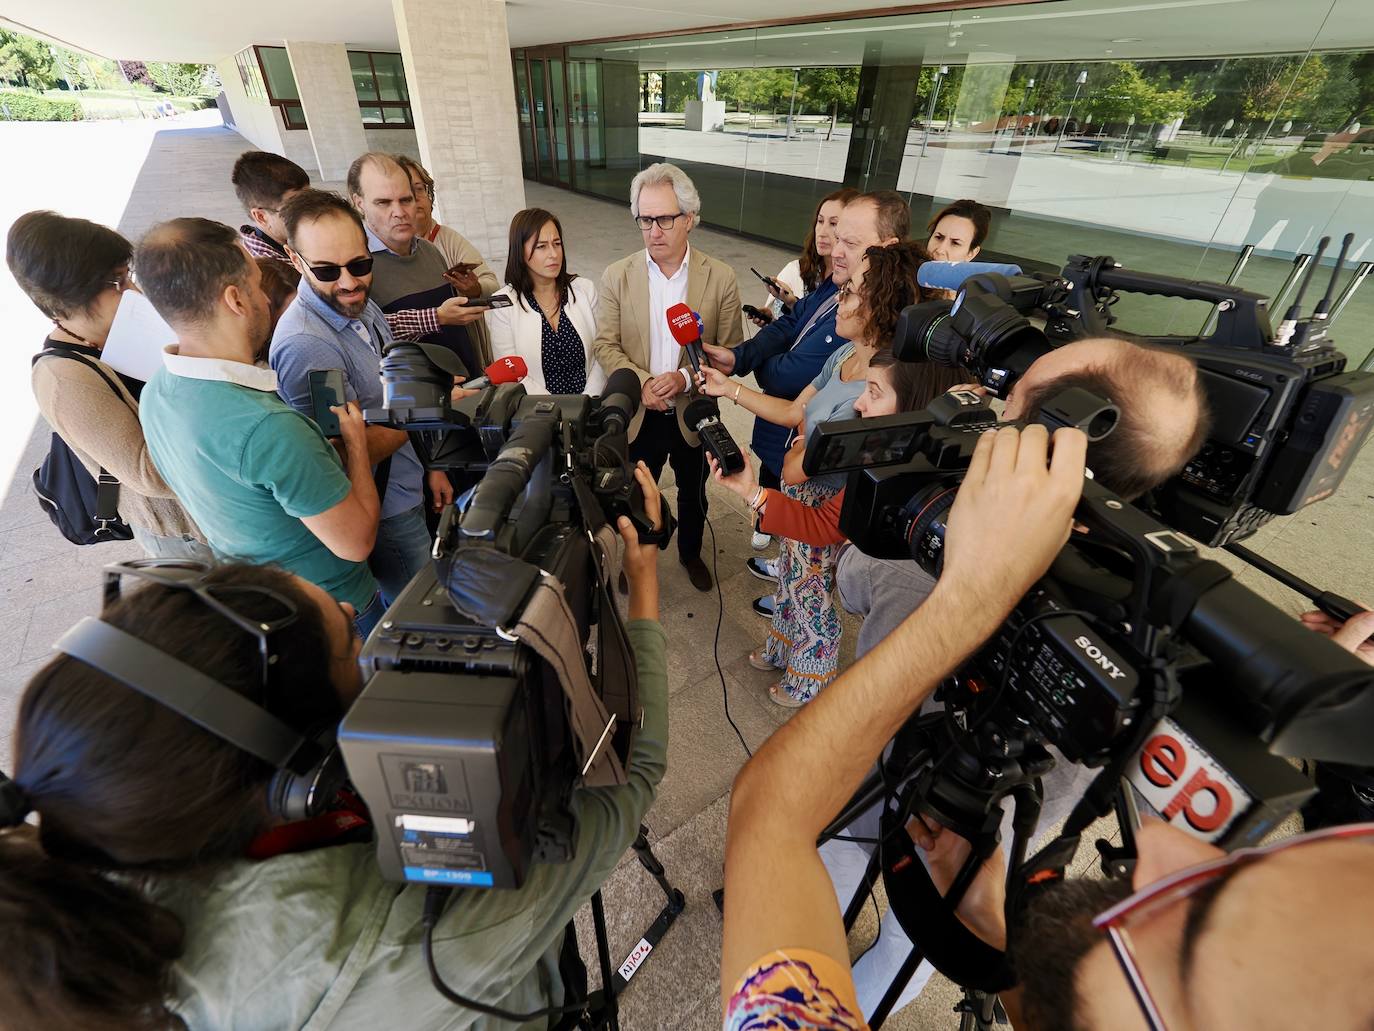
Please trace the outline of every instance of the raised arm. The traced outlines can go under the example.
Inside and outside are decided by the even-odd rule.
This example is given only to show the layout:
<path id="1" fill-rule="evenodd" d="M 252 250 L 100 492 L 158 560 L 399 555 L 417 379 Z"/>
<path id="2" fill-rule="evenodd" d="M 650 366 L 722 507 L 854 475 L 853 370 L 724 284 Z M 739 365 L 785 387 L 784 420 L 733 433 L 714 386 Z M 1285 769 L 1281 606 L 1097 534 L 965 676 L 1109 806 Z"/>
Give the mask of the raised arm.
<path id="1" fill-rule="evenodd" d="M 727 397 L 757 416 L 775 424 L 788 427 L 797 425 L 805 417 L 805 405 L 817 392 L 814 387 L 808 386 L 792 401 L 765 394 L 747 387 L 738 381 L 733 381 L 725 373 L 713 368 L 703 368 L 701 382 L 702 391 L 712 397 Z"/>
<path id="2" fill-rule="evenodd" d="M 816 848 L 816 838 L 852 795 L 891 738 L 941 680 L 997 629 L 1021 595 L 1041 576 L 1068 537 L 1072 512 L 1081 491 L 1087 439 L 1079 431 L 1058 431 L 1052 464 L 1046 465 L 1048 434 L 1036 425 L 1023 431 L 1009 427 L 982 437 L 949 517 L 944 572 L 927 602 L 766 742 L 735 779 L 727 837 L 721 991 L 726 1006 L 739 978 L 763 956 L 779 948 L 813 949 L 848 967 L 847 943 L 834 889 Z"/>

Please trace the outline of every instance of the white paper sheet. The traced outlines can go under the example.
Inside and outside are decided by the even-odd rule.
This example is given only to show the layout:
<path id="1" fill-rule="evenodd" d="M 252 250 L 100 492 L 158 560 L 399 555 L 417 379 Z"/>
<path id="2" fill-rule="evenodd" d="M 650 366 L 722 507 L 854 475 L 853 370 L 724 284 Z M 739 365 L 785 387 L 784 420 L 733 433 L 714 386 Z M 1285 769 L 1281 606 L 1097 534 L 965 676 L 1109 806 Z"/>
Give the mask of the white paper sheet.
<path id="1" fill-rule="evenodd" d="M 125 290 L 101 355 L 103 361 L 119 372 L 146 382 L 161 366 L 164 347 L 176 341 L 176 333 L 161 317 L 143 294 L 135 290 Z"/>

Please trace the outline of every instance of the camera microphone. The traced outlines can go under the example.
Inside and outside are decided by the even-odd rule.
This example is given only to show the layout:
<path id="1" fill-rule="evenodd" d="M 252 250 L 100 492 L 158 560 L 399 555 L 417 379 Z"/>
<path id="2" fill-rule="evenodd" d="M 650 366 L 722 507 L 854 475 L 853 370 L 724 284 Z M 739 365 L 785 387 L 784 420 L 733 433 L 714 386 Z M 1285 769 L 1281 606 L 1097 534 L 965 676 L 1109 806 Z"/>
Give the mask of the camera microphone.
<path id="1" fill-rule="evenodd" d="M 520 382 L 528 375 L 528 368 L 525 358 L 516 355 L 499 358 L 485 368 L 483 375 L 472 381 L 460 384 L 465 389 L 481 389 L 491 385 Z"/>
<path id="2" fill-rule="evenodd" d="M 611 373 L 602 391 L 600 403 L 601 419 L 604 432 L 625 434 L 639 409 L 641 401 L 641 385 L 635 371 L 630 368 L 620 368 Z"/>

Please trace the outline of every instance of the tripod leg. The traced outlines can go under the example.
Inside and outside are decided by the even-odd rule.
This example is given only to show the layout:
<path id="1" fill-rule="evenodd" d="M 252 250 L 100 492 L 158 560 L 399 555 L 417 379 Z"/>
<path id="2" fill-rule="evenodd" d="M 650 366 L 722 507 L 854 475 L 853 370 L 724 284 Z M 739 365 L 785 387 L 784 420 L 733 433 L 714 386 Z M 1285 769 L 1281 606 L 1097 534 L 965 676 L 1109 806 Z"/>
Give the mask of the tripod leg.
<path id="1" fill-rule="evenodd" d="M 667 878 L 665 869 L 652 851 L 647 839 L 647 829 L 641 825 L 639 833 L 632 846 L 640 862 L 656 881 L 668 900 L 669 909 L 675 914 L 681 911 L 685 905 L 685 898 L 682 893 L 671 885 Z"/>
<path id="2" fill-rule="evenodd" d="M 844 914 L 844 927 L 847 934 L 851 931 L 871 892 L 879 873 L 880 852 L 875 848 L 864 874 L 863 878 L 857 886 Z"/>
<path id="3" fill-rule="evenodd" d="M 606 927 L 604 903 L 601 891 L 599 889 L 592 897 L 592 911 L 594 927 L 597 940 L 601 983 L 604 991 L 600 994 L 605 1009 L 597 1016 L 594 1026 L 607 1028 L 611 1031 L 619 1031 L 616 992 L 613 987 L 615 975 L 612 970 L 609 949 L 609 941 Z"/>
<path id="4" fill-rule="evenodd" d="M 907 984 L 923 960 L 923 956 L 919 949 L 913 947 L 894 977 L 875 1011 L 869 1017 L 868 1026 L 876 1031 L 888 1017 Z"/>

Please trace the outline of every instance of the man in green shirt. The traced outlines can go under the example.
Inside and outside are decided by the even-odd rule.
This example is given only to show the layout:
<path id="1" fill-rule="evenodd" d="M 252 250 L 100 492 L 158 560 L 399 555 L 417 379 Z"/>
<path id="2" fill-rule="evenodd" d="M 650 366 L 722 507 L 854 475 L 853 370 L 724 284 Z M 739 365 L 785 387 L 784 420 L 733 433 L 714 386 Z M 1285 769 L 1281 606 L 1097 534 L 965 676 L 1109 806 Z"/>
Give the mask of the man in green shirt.
<path id="1" fill-rule="evenodd" d="M 159 313 L 178 332 L 178 342 L 167 349 L 163 364 L 143 392 L 139 411 L 153 461 L 221 558 L 279 566 L 313 582 L 355 610 L 359 632 L 368 633 L 383 609 L 375 582 L 365 563 L 375 541 L 380 509 L 370 466 L 362 417 L 353 403 L 338 409 L 344 464 L 314 422 L 289 408 L 277 395 L 275 372 L 254 365 L 253 356 L 270 331 L 268 300 L 260 288 L 260 271 L 229 227 L 202 218 L 181 218 L 155 226 L 141 242 L 134 258 L 139 284 Z"/>

